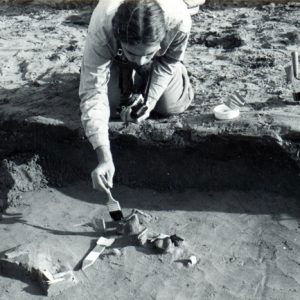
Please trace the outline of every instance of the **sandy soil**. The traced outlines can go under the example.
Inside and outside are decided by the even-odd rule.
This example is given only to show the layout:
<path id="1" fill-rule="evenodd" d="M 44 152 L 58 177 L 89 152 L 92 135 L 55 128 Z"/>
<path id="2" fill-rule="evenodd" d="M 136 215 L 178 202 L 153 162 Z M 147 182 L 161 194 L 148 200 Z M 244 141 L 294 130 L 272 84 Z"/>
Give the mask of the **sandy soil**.
<path id="1" fill-rule="evenodd" d="M 188 116 L 210 112 L 213 106 L 223 100 L 228 93 L 236 90 L 245 96 L 250 108 L 259 113 L 266 110 L 273 113 L 291 112 L 295 115 L 299 113 L 299 107 L 291 104 L 292 97 L 291 86 L 286 84 L 284 67 L 291 61 L 290 51 L 297 49 L 300 43 L 299 29 L 300 11 L 296 4 L 276 6 L 272 5 L 254 8 L 215 8 L 203 7 L 199 14 L 194 17 L 194 23 L 186 58 L 186 62 L 196 93 L 194 106 L 187 112 Z M 1 47 L 0 52 L 0 72 L 2 76 L 0 83 L 0 115 L 6 119 L 13 117 L 19 119 L 35 116 L 40 116 L 54 119 L 54 123 L 78 124 L 78 83 L 80 64 L 91 8 L 76 10 L 56 10 L 31 6 L 23 7 L 1 5 L 0 12 Z M 266 117 L 262 114 L 261 121 L 268 126 L 268 120 L 264 122 Z M 1 110 L 6 112 L 1 114 Z"/>
<path id="2" fill-rule="evenodd" d="M 186 240 L 186 252 L 173 254 L 157 255 L 131 245 L 119 245 L 121 255 L 117 256 L 107 253 L 84 273 L 77 271 L 79 285 L 54 299 L 299 299 L 300 292 L 299 227 L 300 208 L 297 199 L 284 197 L 276 194 L 261 194 L 255 190 L 248 192 L 229 191 L 221 193 L 202 193 L 192 190 L 181 193 L 168 193 L 160 194 L 151 190 L 132 190 L 125 187 L 118 187 L 113 191 L 127 213 L 133 208 L 140 208 L 153 216 L 149 226 L 159 232 L 182 235 Z M 266 110 L 276 113 L 291 112 L 296 115 L 300 112 L 299 106 L 293 106 L 290 86 L 285 83 L 284 67 L 290 60 L 290 51 L 297 49 L 300 43 L 299 31 L 300 13 L 298 6 L 269 6 L 262 8 L 204 8 L 194 19 L 194 26 L 186 59 L 196 93 L 194 106 L 186 114 L 196 115 L 207 112 L 231 90 L 238 89 L 246 98 L 250 108 L 260 113 Z M 77 92 L 80 63 L 88 21 L 91 9 L 80 10 L 55 10 L 30 6 L 25 8 L 0 6 L 0 75 L 0 117 L 22 119 L 32 115 L 53 118 L 53 124 L 66 123 L 71 126 L 78 126 L 79 121 Z M 90 227 L 73 227 L 78 223 L 89 222 L 94 215 L 109 218 L 101 195 L 91 190 L 90 183 L 80 182 L 61 189 L 45 188 L 41 190 L 24 193 L 14 207 L 9 208 L 0 221 L 0 253 L 23 242 L 36 241 L 59 245 L 69 253 L 71 267 L 75 267 L 87 252 L 91 242 L 99 236 Z M 18 279 L 0 277 L 0 299 L 43 299 L 36 284 L 25 277 Z M 185 258 L 188 253 L 194 253 L 200 261 L 196 266 L 189 268 L 176 261 Z M 270 120 L 262 115 L 262 123 L 267 127 Z M 36 182 L 40 188 L 44 183 Z M 30 185 L 30 189 L 34 189 L 35 183 Z"/>
<path id="3" fill-rule="evenodd" d="M 128 244 L 119 244 L 120 256 L 111 255 L 111 250 L 106 250 L 105 255 L 83 274 L 80 270 L 75 273 L 79 280 L 77 287 L 66 291 L 54 299 L 299 299 L 300 290 L 299 229 L 300 208 L 297 199 L 287 198 L 274 194 L 264 194 L 254 191 L 247 193 L 232 191 L 221 193 L 201 193 L 191 190 L 180 193 L 158 193 L 152 190 L 134 190 L 124 187 L 116 187 L 113 192 L 123 205 L 125 214 L 130 212 L 130 208 L 139 208 L 151 215 L 152 219 L 146 226 L 162 233 L 177 234 L 185 238 L 186 246 L 185 251 L 172 254 L 159 254 Z M 87 226 L 75 227 L 76 224 L 88 222 L 95 216 L 109 219 L 102 195 L 92 190 L 88 184 L 81 182 L 61 189 L 46 189 L 39 192 L 30 192 L 23 194 L 22 203 L 19 207 L 9 209 L 0 223 L 1 237 L 0 251 L 34 240 L 40 240 L 50 246 L 54 243 L 59 244 L 70 257 L 68 264 L 73 268 L 81 260 L 88 250 L 91 242 L 98 236 L 92 228 Z M 25 278 L 19 280 L 1 277 L 0 291 L 1 299 L 42 299 L 37 284 Z M 186 258 L 190 254 L 195 254 L 199 262 L 193 267 L 187 267 L 179 261 Z"/>

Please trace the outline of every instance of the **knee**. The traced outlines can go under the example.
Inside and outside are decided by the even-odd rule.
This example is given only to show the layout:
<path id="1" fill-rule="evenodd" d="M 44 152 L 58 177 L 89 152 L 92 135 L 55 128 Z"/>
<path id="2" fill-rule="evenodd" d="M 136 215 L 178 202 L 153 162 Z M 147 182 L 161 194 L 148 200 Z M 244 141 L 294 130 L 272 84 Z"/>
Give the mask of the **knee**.
<path id="1" fill-rule="evenodd" d="M 168 105 L 168 101 L 166 100 L 160 103 L 158 102 L 157 106 L 155 108 L 155 112 L 159 113 L 161 115 L 166 117 L 183 113 L 188 107 L 189 107 L 190 103 L 187 104 L 183 103 L 179 105 L 173 106 L 175 105 Z"/>

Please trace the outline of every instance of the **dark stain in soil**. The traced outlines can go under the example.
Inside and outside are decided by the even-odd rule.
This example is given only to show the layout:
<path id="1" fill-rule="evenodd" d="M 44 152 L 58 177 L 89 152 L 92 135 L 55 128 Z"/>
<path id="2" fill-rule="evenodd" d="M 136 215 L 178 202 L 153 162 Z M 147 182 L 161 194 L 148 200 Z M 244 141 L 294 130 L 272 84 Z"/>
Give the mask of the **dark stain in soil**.
<path id="1" fill-rule="evenodd" d="M 190 43 L 191 45 L 195 44 L 199 44 L 201 45 L 203 44 L 207 47 L 211 47 L 216 48 L 221 47 L 226 50 L 231 50 L 235 48 L 239 47 L 243 45 L 243 41 L 241 37 L 240 37 L 238 33 L 223 33 L 213 32 L 209 32 L 205 34 L 200 34 L 198 33 L 193 36 L 192 35 L 190 39 Z"/>

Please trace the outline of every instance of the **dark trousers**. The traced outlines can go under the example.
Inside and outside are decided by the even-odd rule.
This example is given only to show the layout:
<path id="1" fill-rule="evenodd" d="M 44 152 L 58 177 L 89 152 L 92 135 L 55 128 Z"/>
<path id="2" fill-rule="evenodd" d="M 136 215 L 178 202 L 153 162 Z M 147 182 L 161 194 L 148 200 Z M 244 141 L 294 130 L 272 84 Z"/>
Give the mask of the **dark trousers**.
<path id="1" fill-rule="evenodd" d="M 179 62 L 176 65 L 176 71 L 168 86 L 159 100 L 154 110 L 163 116 L 167 116 L 184 112 L 190 105 L 193 98 L 193 92 L 185 66 Z M 117 111 L 123 101 L 126 101 L 126 97 L 132 92 L 144 92 L 148 77 L 138 71 L 134 71 L 132 75 L 131 75 L 128 69 L 128 84 L 124 81 L 122 82 L 123 88 L 120 87 L 120 68 L 118 63 L 113 62 L 110 71 L 110 79 L 108 85 L 108 96 L 110 105 L 111 115 L 113 118 L 117 116 Z M 129 76 L 132 76 L 130 79 Z"/>

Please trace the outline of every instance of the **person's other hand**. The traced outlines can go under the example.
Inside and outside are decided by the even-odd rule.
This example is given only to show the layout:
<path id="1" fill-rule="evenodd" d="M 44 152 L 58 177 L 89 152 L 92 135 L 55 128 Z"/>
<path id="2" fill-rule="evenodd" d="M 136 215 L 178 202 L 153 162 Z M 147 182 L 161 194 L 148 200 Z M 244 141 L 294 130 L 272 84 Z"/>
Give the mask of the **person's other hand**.
<path id="1" fill-rule="evenodd" d="M 155 106 L 156 103 L 150 102 L 146 104 L 144 104 L 144 99 L 142 95 L 135 94 L 134 96 L 133 94 L 132 104 L 128 106 L 123 108 L 120 115 L 123 122 L 127 123 L 129 122 L 138 123 L 143 121 L 149 118 L 151 112 Z M 135 116 L 134 112 L 135 112 L 137 116 Z"/>
<path id="2" fill-rule="evenodd" d="M 99 162 L 97 167 L 92 171 L 91 175 L 93 187 L 95 189 L 106 192 L 111 188 L 113 187 L 113 179 L 115 171 L 115 168 L 112 157 L 109 147 L 100 147 L 96 149 L 96 151 Z"/>
<path id="3" fill-rule="evenodd" d="M 136 110 L 144 105 L 144 99 L 142 95 L 143 94 L 133 94 L 130 99 L 130 105 L 126 106 L 123 107 L 121 112 L 120 115 L 121 119 L 124 123 L 128 123 L 131 122 L 135 123 L 137 119 L 133 116 L 133 111 Z"/>
<path id="4" fill-rule="evenodd" d="M 136 123 L 139 123 L 149 118 L 150 114 L 155 107 L 156 105 L 156 101 L 151 100 L 153 99 L 148 99 L 146 106 L 146 109 L 144 110 L 142 115 L 136 119 Z"/>
<path id="5" fill-rule="evenodd" d="M 135 123 L 139 123 L 149 118 L 150 114 L 152 110 L 153 109 L 150 109 L 147 105 L 143 107 L 145 108 L 144 109 L 142 113 L 139 117 L 135 119 Z"/>

